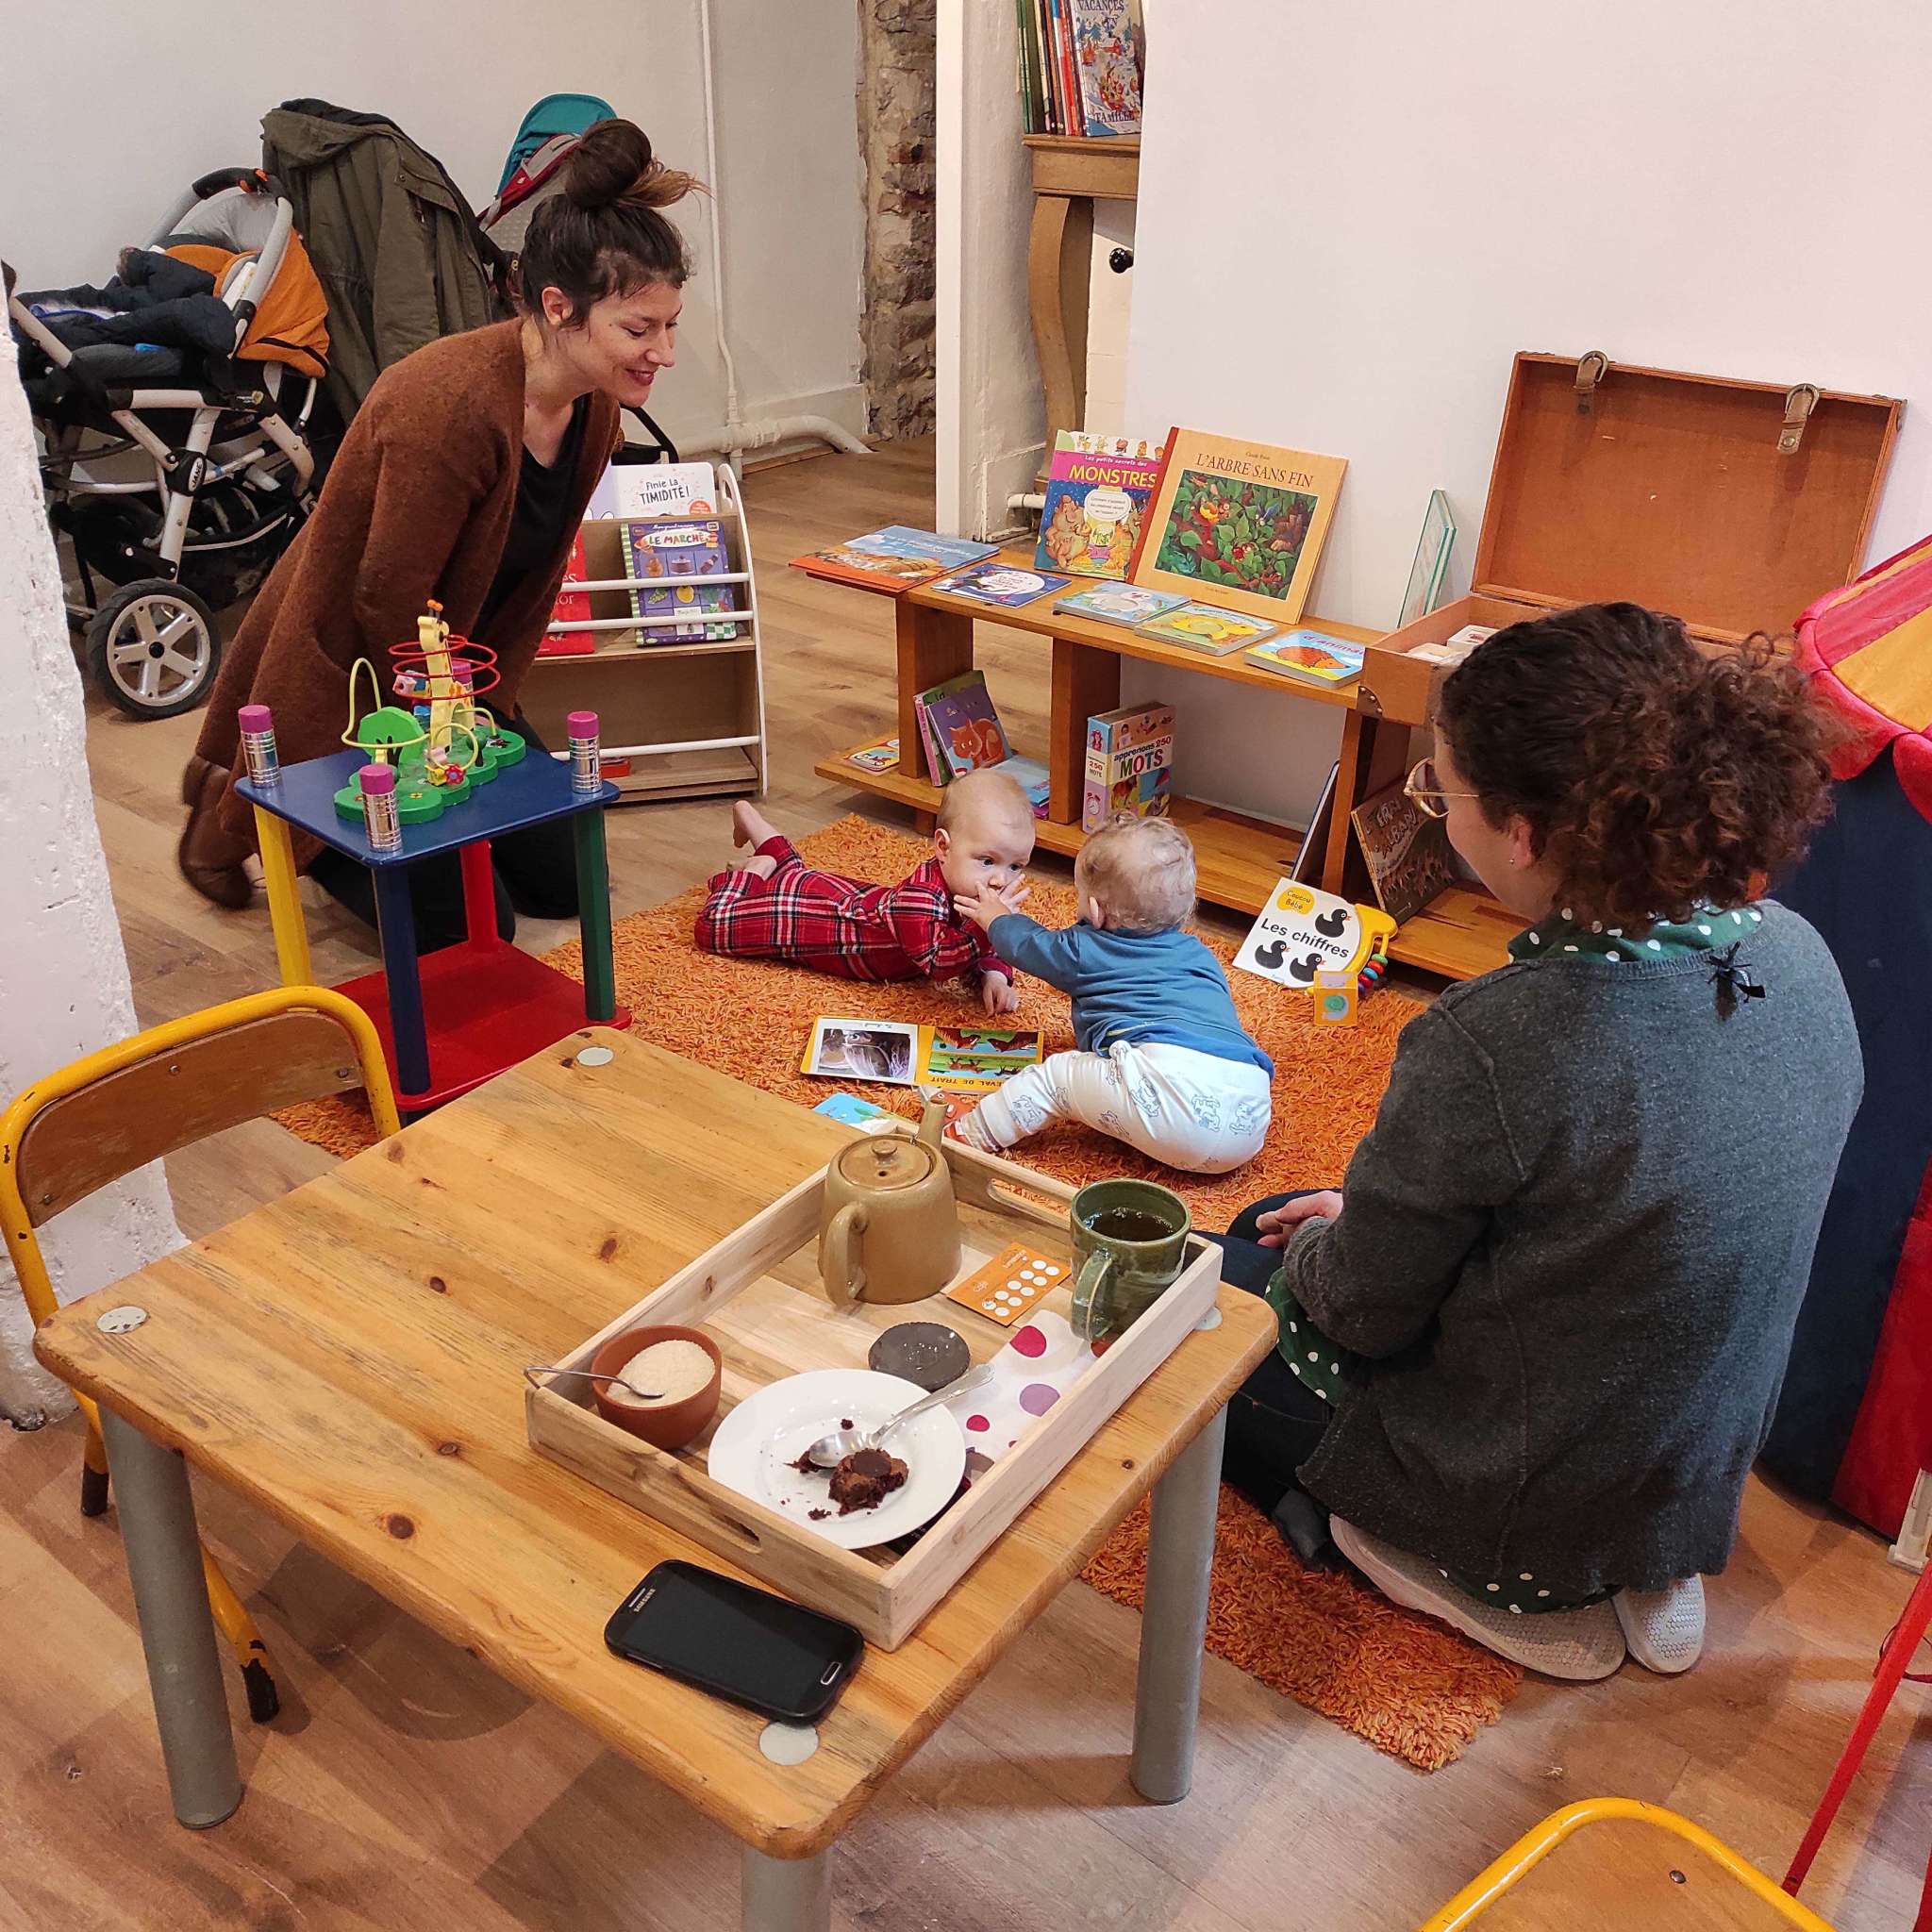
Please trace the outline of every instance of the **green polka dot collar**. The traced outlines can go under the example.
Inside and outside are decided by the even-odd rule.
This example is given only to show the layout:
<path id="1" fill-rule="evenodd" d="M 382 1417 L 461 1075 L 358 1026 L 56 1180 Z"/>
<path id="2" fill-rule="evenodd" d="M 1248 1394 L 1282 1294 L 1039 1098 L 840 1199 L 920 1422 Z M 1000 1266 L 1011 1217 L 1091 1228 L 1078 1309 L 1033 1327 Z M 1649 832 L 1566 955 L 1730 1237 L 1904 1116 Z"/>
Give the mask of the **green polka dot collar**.
<path id="1" fill-rule="evenodd" d="M 1753 907 L 1725 910 L 1707 907 L 1698 908 L 1688 923 L 1659 923 L 1640 938 L 1629 937 L 1621 929 L 1578 925 L 1566 907 L 1516 937 L 1507 948 L 1512 958 L 1524 962 L 1553 958 L 1578 958 L 1632 962 L 1650 962 L 1710 951 L 1748 940 L 1762 922 L 1762 913 Z"/>

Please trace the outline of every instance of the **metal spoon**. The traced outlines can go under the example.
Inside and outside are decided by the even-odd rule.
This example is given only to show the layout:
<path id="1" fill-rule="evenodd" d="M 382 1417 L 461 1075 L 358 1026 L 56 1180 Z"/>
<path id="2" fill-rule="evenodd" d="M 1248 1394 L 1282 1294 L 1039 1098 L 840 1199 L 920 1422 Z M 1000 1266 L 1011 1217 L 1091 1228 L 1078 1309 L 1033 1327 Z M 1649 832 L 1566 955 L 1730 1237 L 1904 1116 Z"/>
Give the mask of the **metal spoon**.
<path id="1" fill-rule="evenodd" d="M 525 1368 L 524 1374 L 532 1386 L 539 1386 L 536 1379 L 540 1375 L 566 1375 L 593 1381 L 612 1384 L 628 1391 L 641 1402 L 655 1402 L 662 1399 L 661 1392 L 643 1391 L 621 1376 L 540 1365 L 529 1365 Z"/>
<path id="2" fill-rule="evenodd" d="M 874 1429 L 838 1429 L 816 1441 L 806 1453 L 808 1460 L 817 1468 L 832 1470 L 847 1457 L 861 1450 L 878 1447 L 882 1441 L 903 1424 L 961 1393 L 978 1388 L 992 1377 L 992 1365 L 986 1364 L 891 1415 Z"/>

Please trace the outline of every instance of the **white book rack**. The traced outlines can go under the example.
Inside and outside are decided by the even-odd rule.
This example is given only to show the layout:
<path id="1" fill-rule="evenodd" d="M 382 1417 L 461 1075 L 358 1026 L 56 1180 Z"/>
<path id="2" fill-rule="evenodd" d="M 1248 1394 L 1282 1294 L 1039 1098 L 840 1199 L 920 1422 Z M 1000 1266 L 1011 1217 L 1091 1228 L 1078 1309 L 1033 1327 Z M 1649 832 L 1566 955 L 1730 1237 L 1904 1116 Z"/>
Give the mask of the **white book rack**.
<path id="1" fill-rule="evenodd" d="M 522 688 L 523 709 L 558 757 L 566 756 L 566 717 L 576 708 L 597 712 L 607 774 L 627 801 L 763 792 L 767 766 L 761 634 L 744 507 L 729 467 L 718 466 L 718 520 L 731 568 L 725 574 L 676 578 L 678 586 L 724 585 L 730 589 L 725 610 L 640 616 L 633 611 L 632 590 L 664 588 L 663 579 L 643 583 L 630 575 L 623 536 L 624 523 L 666 519 L 590 519 L 582 526 L 588 580 L 565 587 L 588 592 L 591 617 L 550 624 L 549 633 L 589 632 L 595 641 L 591 653 L 536 658 Z M 731 638 L 679 639 L 667 633 L 702 623 L 708 628 L 730 623 Z"/>

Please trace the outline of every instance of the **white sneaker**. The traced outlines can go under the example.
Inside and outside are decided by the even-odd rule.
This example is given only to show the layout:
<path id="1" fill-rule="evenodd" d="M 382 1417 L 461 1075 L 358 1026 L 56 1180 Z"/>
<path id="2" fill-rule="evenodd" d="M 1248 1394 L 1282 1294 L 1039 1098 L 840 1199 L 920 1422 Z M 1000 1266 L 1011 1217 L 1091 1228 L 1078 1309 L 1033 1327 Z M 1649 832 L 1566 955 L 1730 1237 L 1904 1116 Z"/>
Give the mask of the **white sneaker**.
<path id="1" fill-rule="evenodd" d="M 1598 1681 L 1614 1674 L 1625 1658 L 1626 1646 L 1617 1615 L 1606 1602 L 1574 1610 L 1519 1615 L 1483 1606 L 1445 1580 L 1438 1565 L 1400 1550 L 1335 1516 L 1330 1519 L 1330 1534 L 1339 1551 L 1393 1602 L 1436 1617 L 1499 1656 L 1548 1676 L 1577 1682 Z"/>
<path id="2" fill-rule="evenodd" d="M 1658 1674 L 1674 1674 L 1689 1670 L 1700 1657 L 1706 1628 L 1705 1593 L 1701 1575 L 1694 1574 L 1652 1591 L 1618 1591 L 1612 1599 L 1615 1614 L 1627 1643 L 1629 1654 L 1643 1667 Z"/>

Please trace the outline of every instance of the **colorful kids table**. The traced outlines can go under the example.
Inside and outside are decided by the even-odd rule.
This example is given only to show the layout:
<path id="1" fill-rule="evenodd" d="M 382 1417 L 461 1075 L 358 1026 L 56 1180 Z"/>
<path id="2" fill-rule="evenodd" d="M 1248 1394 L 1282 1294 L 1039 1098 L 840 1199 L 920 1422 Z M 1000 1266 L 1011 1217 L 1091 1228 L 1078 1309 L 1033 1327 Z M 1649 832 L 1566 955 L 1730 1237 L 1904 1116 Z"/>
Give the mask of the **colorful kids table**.
<path id="1" fill-rule="evenodd" d="M 616 1004 L 603 810 L 620 792 L 606 780 L 593 791 L 574 791 L 568 767 L 548 756 L 525 757 L 428 822 L 404 824 L 398 851 L 372 849 L 362 824 L 338 816 L 334 797 L 368 761 L 367 752 L 351 750 L 287 767 L 268 787 L 242 778 L 236 788 L 254 808 L 280 968 L 285 984 L 312 982 L 306 927 L 297 890 L 290 828 L 299 829 L 371 870 L 384 966 L 337 988 L 369 1013 L 383 1041 L 403 1110 L 416 1114 L 443 1103 L 591 1022 L 627 1027 L 630 1015 Z M 573 819 L 584 965 L 583 986 L 505 941 L 497 934 L 490 840 L 564 817 Z M 418 959 L 408 870 L 414 860 L 457 852 L 462 871 L 467 938 Z"/>

